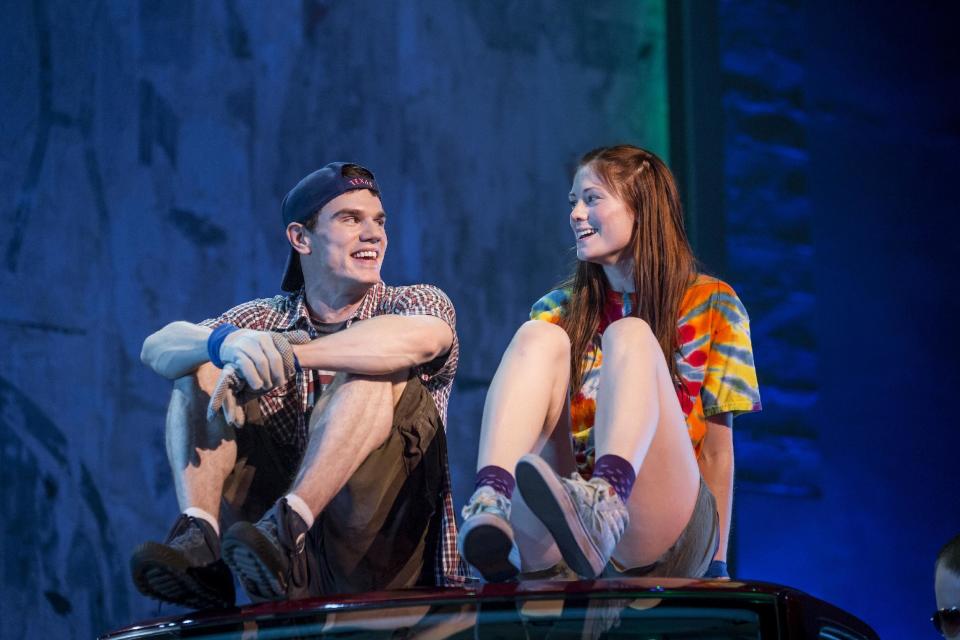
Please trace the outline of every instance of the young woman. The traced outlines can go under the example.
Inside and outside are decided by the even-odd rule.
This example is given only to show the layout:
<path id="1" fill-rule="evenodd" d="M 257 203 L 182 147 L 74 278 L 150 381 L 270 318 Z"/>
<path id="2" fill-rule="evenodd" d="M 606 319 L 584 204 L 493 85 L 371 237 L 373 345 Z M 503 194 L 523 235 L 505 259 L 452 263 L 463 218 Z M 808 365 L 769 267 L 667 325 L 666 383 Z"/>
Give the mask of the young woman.
<path id="1" fill-rule="evenodd" d="M 529 321 L 520 327 L 505 353 L 489 389 L 482 421 L 476 490 L 464 509 L 459 541 L 461 555 L 489 581 L 507 580 L 521 572 L 550 576 L 563 560 L 577 575 L 726 576 L 725 562 L 732 504 L 733 465 L 732 422 L 734 415 L 761 409 L 746 312 L 733 290 L 720 280 L 699 273 L 684 230 L 682 212 L 674 178 L 659 157 L 638 147 L 622 145 L 590 151 L 581 159 L 570 193 L 570 225 L 576 240 L 578 264 L 569 280 L 534 303 Z"/>

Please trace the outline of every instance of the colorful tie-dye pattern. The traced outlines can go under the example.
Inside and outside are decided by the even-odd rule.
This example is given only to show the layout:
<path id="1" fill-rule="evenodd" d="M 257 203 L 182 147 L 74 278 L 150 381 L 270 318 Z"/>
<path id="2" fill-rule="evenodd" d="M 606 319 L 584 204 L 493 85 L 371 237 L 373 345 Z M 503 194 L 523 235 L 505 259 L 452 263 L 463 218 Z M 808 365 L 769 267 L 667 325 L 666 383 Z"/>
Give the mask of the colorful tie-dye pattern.
<path id="1" fill-rule="evenodd" d="M 750 340 L 749 318 L 746 311 L 733 289 L 723 281 L 700 274 L 687 291 L 681 304 L 678 322 L 679 349 L 674 355 L 679 379 L 676 385 L 679 402 L 685 416 L 689 433 L 696 455 L 700 455 L 707 426 L 706 417 L 729 412 L 735 415 L 762 409 Z M 592 429 L 595 417 L 599 375 L 603 360 L 599 339 L 607 325 L 623 316 L 624 300 L 615 292 L 608 299 L 593 347 L 583 357 L 582 366 L 585 373 L 581 388 L 571 395 L 570 403 L 573 443 L 579 472 L 588 477 L 592 474 L 595 457 Z M 557 289 L 548 293 L 532 306 L 530 318 L 559 324 L 570 297 L 570 289 Z"/>

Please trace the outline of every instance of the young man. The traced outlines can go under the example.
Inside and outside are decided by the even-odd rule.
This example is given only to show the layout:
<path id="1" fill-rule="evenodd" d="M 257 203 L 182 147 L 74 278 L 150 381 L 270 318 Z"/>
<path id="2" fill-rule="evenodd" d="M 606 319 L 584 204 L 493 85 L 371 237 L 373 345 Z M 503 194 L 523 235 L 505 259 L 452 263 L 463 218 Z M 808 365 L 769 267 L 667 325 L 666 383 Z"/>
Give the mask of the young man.
<path id="1" fill-rule="evenodd" d="M 457 582 L 463 574 L 457 554 L 444 429 L 448 399 L 457 365 L 458 349 L 453 305 L 440 289 L 427 285 L 386 287 L 379 275 L 388 240 L 379 188 L 372 173 L 357 164 L 332 163 L 305 177 L 283 198 L 282 215 L 291 251 L 281 287 L 289 294 L 244 303 L 200 324 L 175 322 L 146 338 L 141 358 L 154 371 L 176 382 L 166 421 L 166 440 L 181 512 L 164 543 L 141 544 L 130 559 L 134 583 L 148 596 L 194 608 L 234 604 L 233 573 L 254 600 L 297 598 L 303 596 Z"/>
<path id="2" fill-rule="evenodd" d="M 935 564 L 935 587 L 936 610 L 932 619 L 936 628 L 944 638 L 951 639 L 960 638 L 960 535 L 956 535 L 941 550 L 937 557 Z"/>

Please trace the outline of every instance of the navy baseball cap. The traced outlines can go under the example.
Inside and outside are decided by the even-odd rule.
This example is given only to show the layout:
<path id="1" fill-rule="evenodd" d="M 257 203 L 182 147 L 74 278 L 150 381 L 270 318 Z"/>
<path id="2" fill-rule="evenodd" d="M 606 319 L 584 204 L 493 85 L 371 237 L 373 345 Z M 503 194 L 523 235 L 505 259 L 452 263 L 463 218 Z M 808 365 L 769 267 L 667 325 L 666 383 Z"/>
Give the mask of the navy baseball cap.
<path id="1" fill-rule="evenodd" d="M 369 189 L 379 196 L 380 190 L 376 180 L 357 175 L 349 176 L 344 174 L 350 169 L 358 168 L 372 176 L 372 172 L 358 164 L 345 162 L 333 162 L 305 177 L 287 193 L 282 202 L 282 218 L 285 229 L 292 222 L 306 222 L 326 204 L 341 194 L 354 190 Z M 291 247 L 281 286 L 284 291 L 293 292 L 303 286 L 304 282 L 298 253 Z"/>

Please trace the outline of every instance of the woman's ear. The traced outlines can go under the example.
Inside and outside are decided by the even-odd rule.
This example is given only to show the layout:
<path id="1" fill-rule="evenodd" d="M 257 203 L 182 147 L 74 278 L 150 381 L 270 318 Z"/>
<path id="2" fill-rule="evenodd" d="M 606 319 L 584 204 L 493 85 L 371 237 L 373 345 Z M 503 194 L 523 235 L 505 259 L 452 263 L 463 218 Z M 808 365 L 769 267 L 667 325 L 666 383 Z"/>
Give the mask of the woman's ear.
<path id="1" fill-rule="evenodd" d="M 310 239 L 308 235 L 308 231 L 304 224 L 297 222 L 291 222 L 286 229 L 287 238 L 294 250 L 301 254 L 305 255 L 311 253 L 310 243 Z"/>

